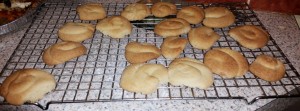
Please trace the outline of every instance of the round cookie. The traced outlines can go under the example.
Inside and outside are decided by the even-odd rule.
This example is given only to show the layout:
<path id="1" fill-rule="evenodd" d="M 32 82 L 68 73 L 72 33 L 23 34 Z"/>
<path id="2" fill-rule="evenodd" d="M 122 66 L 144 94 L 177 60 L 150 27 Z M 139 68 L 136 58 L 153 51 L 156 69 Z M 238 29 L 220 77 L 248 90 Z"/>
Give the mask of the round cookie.
<path id="1" fill-rule="evenodd" d="M 196 48 L 199 49 L 208 49 L 221 37 L 216 33 L 215 33 L 213 29 L 203 26 L 204 27 L 194 28 L 190 31 L 189 31 L 188 35 L 188 39 L 189 39 L 191 45 Z"/>
<path id="2" fill-rule="evenodd" d="M 266 55 L 259 55 L 255 60 L 250 66 L 249 70 L 255 75 L 262 79 L 270 82 L 274 82 L 279 80 L 284 77 L 285 73 L 285 67 L 283 63 L 279 60 L 273 57 Z"/>
<path id="3" fill-rule="evenodd" d="M 85 46 L 77 42 L 73 42 L 67 41 L 69 42 L 63 42 L 57 43 L 51 46 L 46 49 L 45 50 L 42 56 L 43 62 L 48 65 L 55 65 L 63 63 L 67 61 L 85 54 L 87 50 Z"/>
<path id="4" fill-rule="evenodd" d="M 92 24 L 82 23 L 72 23 L 71 22 L 64 24 L 58 31 L 58 37 L 64 41 L 66 41 L 81 42 L 87 39 L 92 38 L 93 34 L 95 30 L 95 28 Z"/>
<path id="5" fill-rule="evenodd" d="M 125 36 L 130 34 L 132 30 L 132 26 L 130 22 L 125 18 L 121 16 L 112 16 L 107 18 L 106 18 L 102 20 L 96 25 L 96 29 L 103 33 L 105 35 L 107 35 L 113 38 L 124 38 Z"/>
<path id="6" fill-rule="evenodd" d="M 186 6 L 188 7 L 183 7 L 182 9 L 178 11 L 177 16 L 177 18 L 181 18 L 186 20 L 187 21 L 191 24 L 197 24 L 201 22 L 204 18 L 205 14 L 204 16 L 204 10 L 201 8 L 197 6 Z"/>
<path id="7" fill-rule="evenodd" d="M 165 17 L 169 15 L 176 14 L 177 12 L 176 5 L 172 4 L 173 3 L 163 2 L 159 2 L 155 3 L 151 8 L 151 11 L 154 16 L 157 17 Z"/>
<path id="8" fill-rule="evenodd" d="M 239 26 L 234 28 L 229 31 L 229 35 L 238 42 L 244 47 L 251 49 L 261 48 L 265 46 L 269 40 L 269 38 L 268 33 L 261 28 L 257 26 L 253 25 L 246 25 L 242 26 Z"/>
<path id="9" fill-rule="evenodd" d="M 188 40 L 184 38 L 174 37 L 167 37 L 169 38 L 165 38 L 161 46 L 162 55 L 166 58 L 169 59 L 173 59 L 177 58 L 184 49 L 186 45 L 188 42 Z"/>
<path id="10" fill-rule="evenodd" d="M 185 20 L 180 18 L 170 18 L 172 19 L 168 19 L 164 20 L 159 23 L 155 25 L 154 32 L 158 35 L 162 36 L 164 38 L 172 36 L 177 36 L 181 34 L 188 33 L 190 31 L 191 27 L 189 23 Z"/>
<path id="11" fill-rule="evenodd" d="M 232 50 L 228 48 L 216 48 L 211 50 L 210 50 L 205 54 L 204 59 L 204 64 L 211 69 L 212 72 L 221 76 L 224 78 L 231 78 L 235 77 L 242 76 L 248 71 L 248 63 L 246 59 L 243 55 L 236 51 Z"/>
<path id="12" fill-rule="evenodd" d="M 122 16 L 129 20 L 130 21 L 141 20 L 150 15 L 151 14 L 150 9 L 144 4 L 138 3 L 134 3 L 132 4 L 131 4 L 125 7 L 125 9 L 121 12 L 121 16 Z"/>
<path id="13" fill-rule="evenodd" d="M 167 83 L 168 81 L 168 70 L 163 65 L 157 64 L 143 64 L 141 63 L 137 64 L 132 64 L 126 67 L 123 72 L 120 81 L 120 87 L 127 91 L 140 93 L 145 94 L 149 94 L 155 92 L 158 87 L 159 84 L 162 83 Z"/>
<path id="14" fill-rule="evenodd" d="M 143 63 L 149 60 L 151 60 L 157 58 L 161 55 L 161 51 L 154 45 L 147 43 L 145 43 L 131 42 L 127 44 L 125 48 L 125 57 L 128 62 L 133 63 Z"/>
<path id="15" fill-rule="evenodd" d="M 175 86 L 184 85 L 190 87 L 198 88 L 202 89 L 206 89 L 212 85 L 214 80 L 213 78 L 213 74 L 210 69 L 203 64 L 199 61 L 194 59 L 188 58 L 178 58 L 171 62 L 168 69 L 169 73 L 169 83 Z"/>
<path id="16" fill-rule="evenodd" d="M 25 103 L 26 102 L 34 103 L 43 98 L 45 94 L 49 92 L 55 88 L 56 84 L 54 77 L 49 73 L 41 70 L 35 69 L 21 69 L 14 72 L 7 77 L 4 81 L 0 87 L 0 95 L 5 98 L 5 100 L 9 103 L 13 105 L 21 105 Z"/>
<path id="17" fill-rule="evenodd" d="M 80 19 L 83 20 L 95 20 L 102 19 L 106 17 L 106 12 L 103 6 L 99 3 L 86 3 L 88 4 L 84 4 L 77 7 L 77 11 Z"/>
<path id="18" fill-rule="evenodd" d="M 233 13 L 231 11 L 224 7 L 209 7 L 205 9 L 204 8 L 205 15 L 205 19 L 203 20 L 203 24 L 208 27 L 215 28 L 221 28 L 229 26 L 235 22 L 235 17 Z"/>

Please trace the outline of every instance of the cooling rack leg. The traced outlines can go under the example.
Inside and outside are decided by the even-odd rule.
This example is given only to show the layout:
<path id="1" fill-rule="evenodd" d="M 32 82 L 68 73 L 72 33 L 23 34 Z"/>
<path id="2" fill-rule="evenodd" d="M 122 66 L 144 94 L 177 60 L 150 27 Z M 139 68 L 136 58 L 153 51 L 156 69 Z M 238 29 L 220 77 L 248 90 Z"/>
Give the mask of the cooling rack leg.
<path id="1" fill-rule="evenodd" d="M 43 110 L 47 110 L 49 107 L 50 103 L 47 103 L 46 106 L 44 106 L 38 103 L 33 104 L 35 105 L 42 109 Z"/>
<path id="2" fill-rule="evenodd" d="M 261 98 L 259 97 L 257 97 L 255 98 L 249 102 L 249 101 L 246 100 L 248 99 L 243 99 L 247 101 L 248 105 L 250 105 L 254 103 L 255 102 Z"/>

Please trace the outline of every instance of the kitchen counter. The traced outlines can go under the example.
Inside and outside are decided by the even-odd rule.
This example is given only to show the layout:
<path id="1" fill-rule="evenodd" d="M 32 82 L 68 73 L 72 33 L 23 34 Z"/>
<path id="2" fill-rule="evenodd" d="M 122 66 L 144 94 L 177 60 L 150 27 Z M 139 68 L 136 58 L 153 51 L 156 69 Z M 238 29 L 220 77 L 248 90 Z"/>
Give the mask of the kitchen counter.
<path id="1" fill-rule="evenodd" d="M 155 101 L 128 101 L 106 102 L 75 103 L 61 104 L 51 104 L 48 110 L 53 111 L 72 110 L 72 111 L 76 110 L 85 111 L 89 110 L 93 111 L 114 110 L 126 110 L 130 109 L 135 110 L 199 110 L 238 110 L 244 111 L 248 110 L 251 111 L 260 108 L 274 100 L 275 99 L 261 99 L 250 105 L 247 104 L 246 101 L 237 99 L 232 100 L 224 99 L 214 99 L 212 100 L 165 100 Z M 281 49 L 299 73 L 300 71 L 300 38 L 300 31 L 295 19 L 294 16 L 280 13 L 265 12 L 259 11 L 255 11 L 258 17 Z M 4 35 L 0 35 L 0 59 L 0 71 L 2 69 L 19 42 L 29 24 L 27 24 L 17 31 Z M 32 105 L 16 106 L 4 105 L 6 106 L 0 106 L 0 110 L 6 110 L 10 111 L 15 110 L 31 110 L 29 111 L 42 110 L 38 107 Z M 289 103 L 285 103 L 281 108 L 285 109 L 283 108 Z M 280 106 L 280 104 L 272 104 L 275 106 Z M 105 2 L 111 2 L 110 0 Z"/>

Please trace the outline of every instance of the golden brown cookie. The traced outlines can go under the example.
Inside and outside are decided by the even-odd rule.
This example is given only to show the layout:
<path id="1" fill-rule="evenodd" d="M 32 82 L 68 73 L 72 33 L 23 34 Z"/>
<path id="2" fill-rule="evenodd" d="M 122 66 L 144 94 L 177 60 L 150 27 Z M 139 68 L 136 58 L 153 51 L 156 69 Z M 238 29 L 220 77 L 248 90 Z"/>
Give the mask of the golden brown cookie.
<path id="1" fill-rule="evenodd" d="M 166 58 L 169 59 L 173 59 L 177 58 L 184 49 L 186 45 L 188 42 L 188 40 L 184 38 L 174 37 L 167 37 L 169 38 L 165 38 L 161 46 L 162 55 Z"/>
<path id="2" fill-rule="evenodd" d="M 251 25 L 245 25 L 243 26 L 239 26 L 234 28 L 229 31 L 229 35 L 233 38 L 243 46 L 247 48 L 252 49 L 261 48 L 265 46 L 269 40 L 269 38 L 268 33 L 261 28 L 257 26 Z"/>
<path id="3" fill-rule="evenodd" d="M 204 27 L 194 28 L 190 31 L 189 31 L 188 35 L 188 39 L 189 39 L 191 45 L 196 48 L 199 49 L 208 49 L 221 37 L 216 33 L 215 33 L 213 29 L 203 26 Z"/>
<path id="4" fill-rule="evenodd" d="M 209 7 L 205 9 L 204 8 L 205 15 L 205 19 L 203 20 L 203 24 L 208 27 L 215 28 L 221 28 L 229 26 L 235 22 L 235 16 L 231 11 L 224 7 Z"/>
<path id="5" fill-rule="evenodd" d="M 92 38 L 95 30 L 95 28 L 92 24 L 82 23 L 72 23 L 71 22 L 64 24 L 58 31 L 58 37 L 64 41 L 83 42 L 81 41 L 83 41 L 87 39 Z"/>
<path id="6" fill-rule="evenodd" d="M 42 58 L 45 64 L 50 65 L 55 65 L 63 63 L 67 61 L 85 54 L 87 50 L 85 46 L 77 42 L 60 42 L 51 46 L 46 49 L 45 50 L 43 54 Z"/>
<path id="7" fill-rule="evenodd" d="M 84 4 L 77 7 L 77 11 L 79 15 L 79 18 L 82 20 L 95 20 L 102 19 L 106 17 L 106 12 L 103 6 L 99 3 L 86 3 L 88 4 Z"/>
<path id="8" fill-rule="evenodd" d="M 145 94 L 149 94 L 155 92 L 157 88 L 160 83 L 167 83 L 168 81 L 168 70 L 163 65 L 157 64 L 144 64 L 140 63 L 138 64 L 132 64 L 126 67 L 123 72 L 122 75 L 120 82 L 120 86 L 125 90 L 132 92 L 135 92 Z"/>
<path id="9" fill-rule="evenodd" d="M 151 13 L 150 9 L 144 4 L 138 3 L 134 3 L 132 4 L 131 4 L 125 7 L 125 9 L 121 12 L 121 16 L 125 17 L 126 18 L 130 21 L 141 20 L 150 15 Z"/>
<path id="10" fill-rule="evenodd" d="M 131 42 L 127 44 L 125 48 L 125 58 L 126 58 L 128 62 L 133 63 L 143 63 L 149 60 L 151 60 L 157 58 L 161 55 L 161 51 L 154 45 L 147 43 L 146 43 Z"/>
<path id="11" fill-rule="evenodd" d="M 157 17 L 165 17 L 169 15 L 176 14 L 177 12 L 176 5 L 172 4 L 173 3 L 163 2 L 159 2 L 155 3 L 151 8 L 151 11 L 154 16 Z"/>
<path id="12" fill-rule="evenodd" d="M 176 86 L 183 85 L 190 87 L 198 88 L 202 89 L 206 89 L 212 85 L 214 80 L 213 77 L 211 70 L 199 61 L 194 59 L 188 58 L 178 58 L 171 62 L 168 69 L 169 73 L 169 81 L 171 84 Z"/>
<path id="13" fill-rule="evenodd" d="M 225 78 L 231 78 L 235 77 L 242 76 L 248 71 L 248 63 L 246 59 L 243 55 L 236 51 L 232 50 L 228 48 L 216 48 L 211 50 L 210 50 L 205 54 L 204 59 L 204 64 L 211 69 L 212 72 L 221 76 Z"/>
<path id="14" fill-rule="evenodd" d="M 112 16 L 107 18 L 106 18 L 102 20 L 96 25 L 96 29 L 103 33 L 105 35 L 107 35 L 113 38 L 124 38 L 125 36 L 130 34 L 132 30 L 132 26 L 130 22 L 125 18 L 121 16 Z"/>
<path id="15" fill-rule="evenodd" d="M 279 60 L 271 56 L 267 55 L 259 55 L 255 60 L 250 66 L 250 72 L 251 72 L 255 75 L 262 79 L 270 82 L 274 82 L 279 80 L 284 77 L 285 73 L 285 67 L 283 63 Z"/>
<path id="16" fill-rule="evenodd" d="M 177 36 L 182 34 L 187 33 L 190 31 L 191 27 L 189 23 L 185 20 L 180 18 L 170 18 L 172 19 L 168 19 L 164 20 L 159 23 L 155 25 L 154 32 L 159 35 L 163 37 L 164 38 L 172 36 Z"/>
<path id="17" fill-rule="evenodd" d="M 5 98 L 5 100 L 9 103 L 13 105 L 21 105 L 25 103 L 25 102 L 34 103 L 43 98 L 45 94 L 49 92 L 55 88 L 56 84 L 54 77 L 49 73 L 41 70 L 35 69 L 22 69 L 14 72 L 7 77 L 4 81 L 0 87 L 0 95 Z"/>
<path id="18" fill-rule="evenodd" d="M 177 18 L 181 18 L 186 20 L 187 21 L 191 24 L 197 24 L 201 22 L 204 18 L 205 17 L 204 12 L 205 11 L 201 8 L 197 6 L 186 6 L 188 7 L 183 7 L 182 9 L 178 11 L 177 16 Z"/>

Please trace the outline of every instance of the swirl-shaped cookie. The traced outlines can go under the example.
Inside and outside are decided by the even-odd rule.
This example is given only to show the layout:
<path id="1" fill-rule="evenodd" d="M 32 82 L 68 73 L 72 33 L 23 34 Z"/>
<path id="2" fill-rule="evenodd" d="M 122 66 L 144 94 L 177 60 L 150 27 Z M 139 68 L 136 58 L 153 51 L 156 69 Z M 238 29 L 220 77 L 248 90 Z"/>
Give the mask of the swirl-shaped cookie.
<path id="1" fill-rule="evenodd" d="M 132 64 L 125 68 L 122 74 L 121 80 L 120 81 L 120 85 L 123 89 L 131 92 L 135 92 L 145 94 L 149 94 L 155 92 L 157 88 L 160 83 L 167 83 L 168 81 L 168 70 L 163 65 L 157 64 L 144 64 L 138 63 L 140 64 Z"/>
<path id="2" fill-rule="evenodd" d="M 246 59 L 243 55 L 236 51 L 232 50 L 228 48 L 214 48 L 216 49 L 209 50 L 205 55 L 204 60 L 204 64 L 210 68 L 214 73 L 219 75 L 225 78 L 231 78 L 235 77 L 242 76 L 247 72 L 249 65 L 248 67 L 248 63 Z"/>
<path id="3" fill-rule="evenodd" d="M 44 52 L 42 58 L 45 64 L 50 65 L 54 65 L 64 63 L 64 62 L 69 60 L 80 56 L 86 53 L 87 50 L 85 46 L 77 42 L 59 42 L 61 43 L 57 43 L 47 48 Z"/>
<path id="4" fill-rule="evenodd" d="M 104 35 L 108 35 L 113 38 L 124 38 L 126 34 L 127 35 L 130 34 L 132 30 L 132 26 L 130 22 L 125 18 L 121 16 L 112 16 L 108 18 L 106 18 L 102 20 L 96 25 L 96 29 L 103 33 Z"/>
<path id="5" fill-rule="evenodd" d="M 72 23 L 71 22 L 64 24 L 58 31 L 58 37 L 64 41 L 68 41 L 81 42 L 92 37 L 95 30 L 95 28 L 92 24 L 82 23 Z"/>
<path id="6" fill-rule="evenodd" d="M 106 17 L 106 12 L 103 6 L 99 3 L 86 3 L 88 4 L 84 4 L 77 7 L 77 11 L 80 19 L 83 20 L 95 20 L 102 19 Z"/>
<path id="7" fill-rule="evenodd" d="M 141 20 L 150 15 L 150 13 L 151 13 L 149 8 L 144 4 L 138 3 L 135 3 L 131 4 L 125 7 L 125 9 L 121 12 L 121 16 L 125 17 L 126 18 L 130 21 Z"/>
<path id="8" fill-rule="evenodd" d="M 251 25 L 245 25 L 243 26 L 239 26 L 234 28 L 229 31 L 229 35 L 237 41 L 243 46 L 247 48 L 252 49 L 261 48 L 265 46 L 269 40 L 269 38 L 268 33 L 261 28 L 257 26 Z"/>
<path id="9" fill-rule="evenodd" d="M 221 28 L 229 26 L 235 22 L 235 17 L 233 13 L 231 11 L 224 7 L 209 7 L 205 9 L 204 8 L 205 15 L 205 19 L 203 20 L 203 24 L 208 27 L 217 28 Z"/>
<path id="10" fill-rule="evenodd" d="M 154 32 L 159 35 L 163 37 L 164 38 L 172 36 L 177 36 L 181 34 L 188 33 L 190 31 L 191 27 L 189 23 L 185 20 L 180 18 L 170 18 L 172 19 L 167 19 L 162 21 L 159 23 L 155 25 Z"/>
<path id="11" fill-rule="evenodd" d="M 0 88 L 0 95 L 5 98 L 5 100 L 9 103 L 13 105 L 21 105 L 25 103 L 26 102 L 34 103 L 43 98 L 44 95 L 54 89 L 56 84 L 54 77 L 49 73 L 41 70 L 35 69 L 22 69 L 14 72 L 7 77 L 2 84 Z"/>
<path id="12" fill-rule="evenodd" d="M 275 58 L 268 55 L 259 55 L 255 60 L 250 66 L 249 70 L 255 75 L 262 79 L 267 81 L 274 82 L 279 80 L 284 77 L 285 73 L 285 67 L 283 63 L 279 60 Z"/>
<path id="13" fill-rule="evenodd" d="M 161 51 L 154 45 L 147 43 L 146 43 L 131 42 L 127 44 L 125 48 L 125 58 L 126 58 L 128 62 L 133 63 L 143 63 L 149 60 L 151 60 L 157 58 L 161 55 Z"/>
<path id="14" fill-rule="evenodd" d="M 201 22 L 204 18 L 205 14 L 204 16 L 204 10 L 201 8 L 197 6 L 186 6 L 188 7 L 183 7 L 182 9 L 178 11 L 177 16 L 177 18 L 181 18 L 186 20 L 187 21 L 191 24 L 197 24 Z"/>
<path id="15" fill-rule="evenodd" d="M 163 2 L 159 2 L 155 3 L 151 8 L 151 11 L 154 16 L 157 17 L 165 17 L 172 14 L 176 14 L 177 12 L 176 5 L 172 4 L 173 3 Z"/>
<path id="16" fill-rule="evenodd" d="M 210 69 L 203 64 L 199 61 L 194 59 L 188 58 L 178 58 L 171 62 L 168 69 L 169 73 L 169 81 L 171 84 L 176 86 L 183 85 L 190 87 L 198 88 L 202 89 L 206 89 L 212 85 L 214 80 L 213 79 L 213 75 Z"/>
<path id="17" fill-rule="evenodd" d="M 167 37 L 169 38 L 165 38 L 161 46 L 162 55 L 166 58 L 169 59 L 174 59 L 179 56 L 182 51 L 183 51 L 185 47 L 188 42 L 188 40 L 184 38 L 174 37 Z"/>
<path id="18" fill-rule="evenodd" d="M 188 39 L 189 39 L 191 45 L 196 48 L 201 49 L 208 49 L 221 37 L 210 28 L 203 26 L 204 27 L 194 28 L 190 31 L 189 31 L 188 35 Z"/>

